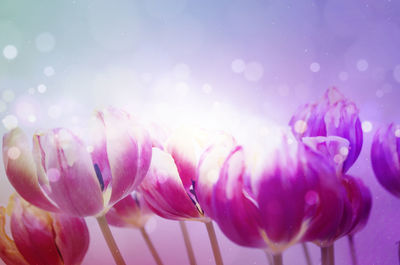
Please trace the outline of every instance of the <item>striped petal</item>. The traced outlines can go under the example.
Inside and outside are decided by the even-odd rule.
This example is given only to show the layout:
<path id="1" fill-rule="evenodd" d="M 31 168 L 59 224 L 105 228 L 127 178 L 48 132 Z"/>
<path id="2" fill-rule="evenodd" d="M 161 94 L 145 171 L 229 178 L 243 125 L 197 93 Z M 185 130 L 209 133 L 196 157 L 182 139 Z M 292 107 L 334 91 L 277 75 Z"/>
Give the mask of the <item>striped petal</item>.
<path id="1" fill-rule="evenodd" d="M 36 134 L 34 137 L 34 154 L 37 167 L 42 173 L 46 175 L 46 183 L 44 183 L 44 190 L 48 192 L 48 196 L 56 203 L 63 212 L 77 216 L 92 216 L 98 214 L 103 208 L 103 198 L 99 181 L 98 180 L 89 154 L 84 144 L 71 132 L 65 129 L 55 129 L 44 134 Z"/>
<path id="2" fill-rule="evenodd" d="M 40 186 L 33 157 L 32 156 L 32 152 L 29 148 L 30 144 L 26 136 L 22 130 L 18 128 L 16 128 L 3 136 L 3 149 L 2 147 L 4 165 L 7 176 L 10 182 L 17 192 L 26 200 L 40 208 L 51 211 L 58 211 L 58 209 L 46 196 L 43 192 Z"/>

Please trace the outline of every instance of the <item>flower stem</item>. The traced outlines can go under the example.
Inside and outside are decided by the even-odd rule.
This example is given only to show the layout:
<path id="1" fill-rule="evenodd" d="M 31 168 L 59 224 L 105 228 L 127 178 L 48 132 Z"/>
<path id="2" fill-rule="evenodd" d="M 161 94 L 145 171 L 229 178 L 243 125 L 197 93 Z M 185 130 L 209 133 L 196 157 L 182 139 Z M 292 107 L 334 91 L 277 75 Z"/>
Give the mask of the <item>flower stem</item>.
<path id="1" fill-rule="evenodd" d="M 192 246 L 187 229 L 186 225 L 184 221 L 180 221 L 179 223 L 183 236 L 187 252 L 190 264 L 191 265 L 196 265 L 196 262 L 193 249 Z"/>
<path id="2" fill-rule="evenodd" d="M 308 247 L 306 243 L 302 243 L 301 245 L 302 245 L 303 250 L 306 260 L 307 265 L 312 265 L 312 264 L 309 251 Z"/>
<path id="3" fill-rule="evenodd" d="M 269 265 L 274 265 L 273 262 L 272 255 L 266 251 L 265 252 L 268 262 Z"/>
<path id="4" fill-rule="evenodd" d="M 163 265 L 163 264 L 152 242 L 149 236 L 144 227 L 141 227 L 140 230 L 141 233 L 152 255 L 157 265 Z"/>
<path id="5" fill-rule="evenodd" d="M 283 259 L 282 254 L 274 254 L 273 257 L 273 264 L 276 265 L 283 265 Z"/>
<path id="6" fill-rule="evenodd" d="M 209 237 L 213 252 L 216 265 L 223 265 L 222 257 L 221 254 L 220 249 L 218 245 L 217 237 L 216 236 L 214 227 L 211 221 L 205 223 Z"/>
<path id="7" fill-rule="evenodd" d="M 350 253 L 352 262 L 353 265 L 358 265 L 357 257 L 356 252 L 354 241 L 354 239 L 352 235 L 349 235 L 348 238 L 349 245 L 350 249 Z"/>
<path id="8" fill-rule="evenodd" d="M 334 259 L 334 248 L 333 243 L 331 246 L 325 247 L 321 247 L 321 264 L 324 265 L 333 265 L 335 264 Z"/>
<path id="9" fill-rule="evenodd" d="M 100 227 L 105 240 L 117 265 L 126 265 L 126 264 L 121 254 L 113 236 L 110 229 L 104 214 L 101 216 L 96 218 L 97 221 Z"/>

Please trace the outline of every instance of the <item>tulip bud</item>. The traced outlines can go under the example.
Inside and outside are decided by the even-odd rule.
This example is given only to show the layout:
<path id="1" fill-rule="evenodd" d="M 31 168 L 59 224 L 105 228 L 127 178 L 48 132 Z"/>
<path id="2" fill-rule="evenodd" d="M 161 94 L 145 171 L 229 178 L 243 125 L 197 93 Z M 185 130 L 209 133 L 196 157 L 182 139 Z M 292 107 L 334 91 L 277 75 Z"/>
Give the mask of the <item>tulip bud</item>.
<path id="1" fill-rule="evenodd" d="M 371 150 L 371 160 L 373 169 L 376 176 L 380 184 L 387 190 L 395 196 L 400 197 L 400 125 L 390 124 L 390 125 L 382 128 L 378 130 L 374 137 Z"/>
<path id="2" fill-rule="evenodd" d="M 151 216 L 153 214 L 144 200 L 141 194 L 137 192 L 134 192 L 121 200 L 117 203 L 107 212 L 106 217 L 109 224 L 118 227 L 123 227 L 142 228 L 146 223 Z"/>
<path id="3" fill-rule="evenodd" d="M 335 88 L 329 88 L 326 92 L 323 98 L 316 103 L 311 103 L 301 106 L 294 116 L 291 118 L 290 125 L 294 134 L 300 138 L 304 137 L 327 136 L 338 136 L 346 139 L 349 143 L 349 147 L 347 157 L 343 164 L 343 172 L 347 172 L 350 167 L 354 164 L 360 153 L 363 141 L 363 135 L 361 127 L 361 123 L 359 117 L 359 111 L 355 104 L 347 99 Z"/>
<path id="4" fill-rule="evenodd" d="M 14 241 L 7 237 L 4 231 L 5 220 L 4 211 L 4 207 L 0 209 L 0 216 L 2 227 L 2 234 L 0 242 L 0 249 L 6 250 L 1 252 L 1 258 L 6 262 L 18 259 L 17 264 L 70 265 L 76 265 L 81 264 L 88 249 L 89 241 L 89 233 L 84 219 L 61 214 L 46 212 L 28 203 L 21 198 L 15 197 L 11 199 L 12 206 L 11 225 L 11 233 Z M 10 262 L 9 264 L 15 264 Z"/>

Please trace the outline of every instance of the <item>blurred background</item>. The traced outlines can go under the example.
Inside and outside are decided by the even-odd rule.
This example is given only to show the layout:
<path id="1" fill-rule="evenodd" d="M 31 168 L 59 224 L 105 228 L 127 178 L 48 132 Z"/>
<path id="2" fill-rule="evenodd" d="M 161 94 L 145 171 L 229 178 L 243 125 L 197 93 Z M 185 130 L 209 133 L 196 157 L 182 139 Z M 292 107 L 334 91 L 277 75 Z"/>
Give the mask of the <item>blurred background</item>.
<path id="1" fill-rule="evenodd" d="M 18 125 L 28 133 L 55 126 L 66 126 L 78 130 L 84 127 L 94 109 L 109 105 L 125 108 L 144 119 L 169 124 L 176 124 L 188 121 L 212 128 L 221 127 L 230 130 L 261 122 L 286 125 L 299 104 L 317 100 L 329 86 L 336 86 L 360 107 L 365 139 L 362 154 L 350 173 L 363 179 L 373 192 L 373 207 L 369 223 L 355 238 L 360 264 L 397 264 L 397 243 L 400 239 L 400 202 L 380 187 L 372 173 L 369 156 L 372 135 L 383 123 L 400 121 L 400 0 L 217 0 L 117 0 L 113 1 L 99 0 L 0 0 L 0 134 Z M 165 264 L 187 264 L 188 261 L 178 223 L 154 217 L 146 226 Z M 153 264 L 153 260 L 137 230 L 112 228 L 127 264 Z M 217 230 L 225 264 L 268 264 L 263 251 L 238 247 Z M 114 264 L 93 218 L 88 218 L 92 238 L 90 248 L 84 264 Z M 189 230 L 199 264 L 213 264 L 213 257 L 204 225 L 199 223 L 188 223 Z M 306 264 L 300 246 L 294 246 L 284 253 L 285 264 Z M 336 250 L 337 264 L 350 264 L 347 238 L 337 241 Z M 12 190 L 1 164 L 0 191 L 0 204 L 5 205 Z M 319 249 L 310 244 L 314 264 L 319 264 Z"/>

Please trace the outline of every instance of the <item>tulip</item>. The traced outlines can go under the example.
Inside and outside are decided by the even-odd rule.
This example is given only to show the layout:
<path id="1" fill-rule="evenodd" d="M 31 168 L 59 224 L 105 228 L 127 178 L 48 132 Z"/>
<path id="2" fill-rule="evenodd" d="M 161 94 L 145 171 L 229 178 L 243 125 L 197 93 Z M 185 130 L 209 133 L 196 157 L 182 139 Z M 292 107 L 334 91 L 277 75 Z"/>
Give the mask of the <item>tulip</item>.
<path id="1" fill-rule="evenodd" d="M 213 203 L 212 216 L 226 236 L 239 245 L 263 249 L 273 254 L 275 264 L 282 264 L 281 253 L 290 246 L 302 240 L 311 225 L 324 223 L 322 234 L 332 227 L 336 227 L 340 220 L 343 207 L 342 201 L 336 199 L 339 195 L 339 182 L 336 176 L 335 169 L 327 159 L 301 143 L 297 143 L 291 135 L 279 130 L 268 138 L 255 141 L 255 146 L 239 145 L 234 148 L 224 162 L 219 174 L 218 182 L 214 185 L 212 199 Z M 324 216 L 318 215 L 324 207 L 329 207 Z"/>
<path id="2" fill-rule="evenodd" d="M 145 229 L 145 225 L 149 218 L 151 217 L 152 213 L 143 198 L 141 194 L 137 192 L 134 192 L 118 202 L 107 212 L 106 217 L 109 224 L 117 227 L 138 228 L 140 231 L 153 257 L 158 265 L 162 265 L 162 262 L 148 234 Z"/>
<path id="3" fill-rule="evenodd" d="M 305 137 L 324 136 L 338 136 L 344 138 L 349 141 L 348 155 L 343 165 L 343 172 L 347 172 L 352 165 L 354 164 L 360 153 L 362 147 L 363 139 L 361 124 L 359 117 L 359 111 L 355 103 L 347 99 L 335 88 L 330 88 L 325 93 L 324 97 L 316 103 L 309 103 L 300 107 L 296 113 L 291 119 L 289 124 L 292 128 L 293 133 L 299 138 Z"/>
<path id="4" fill-rule="evenodd" d="M 378 130 L 374 137 L 371 150 L 371 156 L 372 166 L 377 179 L 382 186 L 388 191 L 396 197 L 400 197 L 400 125 L 391 124 Z"/>
<path id="5" fill-rule="evenodd" d="M 212 246 L 215 259 L 217 264 L 222 264 L 222 260 L 210 218 L 207 216 L 199 202 L 208 196 L 208 191 L 205 183 L 201 181 L 197 182 L 196 175 L 197 166 L 202 152 L 210 146 L 217 142 L 232 138 L 223 133 L 213 133 L 202 130 L 197 130 L 190 128 L 181 128 L 172 134 L 163 148 L 153 148 L 153 155 L 149 171 L 139 188 L 148 204 L 154 213 L 164 218 L 181 221 L 180 224 L 183 233 L 191 264 L 195 264 L 194 256 L 191 252 L 191 247 L 190 242 L 187 236 L 185 224 L 182 221 L 191 220 L 205 222 Z M 197 185 L 206 192 L 197 194 Z"/>
<path id="6" fill-rule="evenodd" d="M 353 265 L 357 263 L 355 253 L 355 247 L 353 243 L 353 235 L 364 227 L 368 219 L 372 204 L 372 198 L 369 190 L 360 179 L 354 178 L 348 175 L 344 175 L 342 168 L 348 154 L 349 142 L 344 138 L 333 136 L 327 137 L 305 137 L 302 139 L 305 144 L 314 151 L 327 158 L 336 168 L 336 173 L 341 185 L 341 198 L 337 198 L 343 201 L 343 213 L 340 221 L 337 227 L 330 228 L 326 234 L 318 234 L 321 230 L 318 224 L 311 224 L 304 240 L 309 241 L 313 241 L 322 248 L 330 248 L 332 252 L 333 245 L 336 240 L 346 235 L 349 237 Z M 329 219 L 329 207 L 325 206 L 319 214 Z M 319 224 L 323 225 L 325 221 L 323 221 Z"/>
<path id="7" fill-rule="evenodd" d="M 97 112 L 96 111 L 94 133 L 90 135 L 94 146 L 88 146 L 77 136 L 68 129 L 53 129 L 43 133 L 36 133 L 33 138 L 33 155 L 29 150 L 27 136 L 18 128 L 4 135 L 3 140 L 3 158 L 7 176 L 9 180 L 19 194 L 26 200 L 36 206 L 48 211 L 59 212 L 82 217 L 95 215 L 101 226 L 107 226 L 104 215 L 112 205 L 132 192 L 140 183 L 147 173 L 151 158 L 151 141 L 145 130 L 126 113 L 112 108 Z M 116 245 L 109 230 L 103 227 L 102 231 L 107 233 L 107 241 L 115 249 Z M 119 255 L 119 251 L 113 250 L 114 255 Z"/>
<path id="8" fill-rule="evenodd" d="M 41 264 L 42 265 L 77 265 L 82 263 L 89 246 L 89 231 L 83 218 L 70 216 L 63 214 L 46 212 L 28 203 L 21 198 L 12 197 L 10 207 L 12 212 L 11 219 L 11 233 L 14 241 L 8 237 L 5 231 L 6 217 L 5 219 L 6 209 L 0 206 L 0 256 L 6 264 L 15 265 Z"/>

